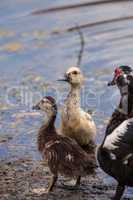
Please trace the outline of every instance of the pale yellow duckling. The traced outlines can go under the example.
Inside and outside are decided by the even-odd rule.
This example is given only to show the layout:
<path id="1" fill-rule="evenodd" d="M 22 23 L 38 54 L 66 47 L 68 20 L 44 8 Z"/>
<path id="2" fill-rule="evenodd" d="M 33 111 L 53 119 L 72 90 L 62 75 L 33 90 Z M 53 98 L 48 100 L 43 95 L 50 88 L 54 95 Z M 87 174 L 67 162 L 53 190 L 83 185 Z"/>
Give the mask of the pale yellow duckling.
<path id="1" fill-rule="evenodd" d="M 65 81 L 69 83 L 71 87 L 70 91 L 64 103 L 61 116 L 61 133 L 66 136 L 68 136 L 75 139 L 79 144 L 79 145 L 88 149 L 89 146 L 90 150 L 94 143 L 95 144 L 96 131 L 96 127 L 91 115 L 81 109 L 80 104 L 80 91 L 82 83 L 84 78 L 79 68 L 75 67 L 70 67 L 72 68 L 69 68 L 65 74 L 65 75 L 64 79 L 60 79 L 60 81 Z"/>

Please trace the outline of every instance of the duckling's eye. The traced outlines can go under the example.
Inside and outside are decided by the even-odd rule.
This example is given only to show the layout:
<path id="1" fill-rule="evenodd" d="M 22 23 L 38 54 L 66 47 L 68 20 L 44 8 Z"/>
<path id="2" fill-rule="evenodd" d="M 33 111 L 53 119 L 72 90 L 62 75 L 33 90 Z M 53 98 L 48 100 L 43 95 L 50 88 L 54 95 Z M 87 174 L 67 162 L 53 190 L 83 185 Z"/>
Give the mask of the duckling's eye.
<path id="1" fill-rule="evenodd" d="M 46 100 L 44 99 L 41 100 L 42 103 L 46 103 Z"/>
<path id="2" fill-rule="evenodd" d="M 77 71 L 73 71 L 72 74 L 77 75 L 79 73 Z"/>

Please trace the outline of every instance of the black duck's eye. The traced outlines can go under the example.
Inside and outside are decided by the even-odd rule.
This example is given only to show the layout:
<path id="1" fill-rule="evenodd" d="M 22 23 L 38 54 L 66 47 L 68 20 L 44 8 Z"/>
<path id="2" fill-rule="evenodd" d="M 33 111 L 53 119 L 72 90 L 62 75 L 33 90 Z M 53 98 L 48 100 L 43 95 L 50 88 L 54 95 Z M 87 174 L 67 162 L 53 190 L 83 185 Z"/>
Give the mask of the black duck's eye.
<path id="1" fill-rule="evenodd" d="M 72 74 L 77 75 L 79 73 L 77 71 L 73 71 Z"/>

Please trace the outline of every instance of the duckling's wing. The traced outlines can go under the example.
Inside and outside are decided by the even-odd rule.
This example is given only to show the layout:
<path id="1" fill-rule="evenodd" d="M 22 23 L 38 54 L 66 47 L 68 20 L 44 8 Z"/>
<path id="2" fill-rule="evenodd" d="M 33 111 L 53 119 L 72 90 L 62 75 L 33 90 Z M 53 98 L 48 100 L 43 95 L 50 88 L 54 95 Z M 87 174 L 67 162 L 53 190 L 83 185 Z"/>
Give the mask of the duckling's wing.
<path id="1" fill-rule="evenodd" d="M 76 168 L 78 166 L 84 169 L 85 170 L 87 169 L 89 173 L 94 173 L 94 170 L 97 166 L 95 156 L 92 152 L 92 154 L 87 154 L 79 145 L 76 141 L 70 138 L 66 137 L 63 139 L 63 143 L 65 146 L 67 151 L 66 151 L 67 153 L 65 158 L 68 163 L 68 164 L 72 164 L 70 165 Z M 68 161 L 67 159 L 71 157 L 71 158 L 73 158 Z"/>
<path id="2" fill-rule="evenodd" d="M 54 140 L 53 144 L 52 144 L 47 148 L 46 152 L 48 163 L 52 172 L 55 173 L 55 172 L 58 167 L 59 170 L 61 174 L 65 173 L 68 175 L 74 174 L 72 175 L 75 176 L 76 176 L 80 174 L 80 173 L 84 173 L 84 171 L 88 166 L 90 174 L 94 172 L 91 172 L 95 170 L 92 170 L 96 167 L 96 163 L 94 161 L 94 156 L 92 159 L 91 155 L 89 158 L 88 156 L 77 143 L 77 142 L 69 138 L 65 137 L 58 136 L 56 140 Z"/>
<path id="3" fill-rule="evenodd" d="M 90 115 L 89 113 L 84 111 L 85 110 L 80 109 L 80 112 L 81 116 L 86 118 L 86 120 L 88 120 L 92 121 L 91 113 Z"/>
<path id="4" fill-rule="evenodd" d="M 107 135 L 104 142 L 103 147 L 104 148 L 109 151 L 113 153 L 117 158 L 121 158 L 121 159 L 129 155 L 129 154 L 133 154 L 133 118 L 126 120 L 114 130 L 111 134 Z"/>

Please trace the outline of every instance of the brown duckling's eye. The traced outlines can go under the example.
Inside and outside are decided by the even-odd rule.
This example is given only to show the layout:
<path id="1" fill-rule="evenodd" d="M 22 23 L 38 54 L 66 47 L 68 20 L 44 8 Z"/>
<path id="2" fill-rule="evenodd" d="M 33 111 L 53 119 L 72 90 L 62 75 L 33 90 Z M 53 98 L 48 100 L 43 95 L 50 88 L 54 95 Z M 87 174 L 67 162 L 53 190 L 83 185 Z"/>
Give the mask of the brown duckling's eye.
<path id="1" fill-rule="evenodd" d="M 41 103 L 46 103 L 46 101 L 47 100 L 43 99 L 42 98 Z"/>

